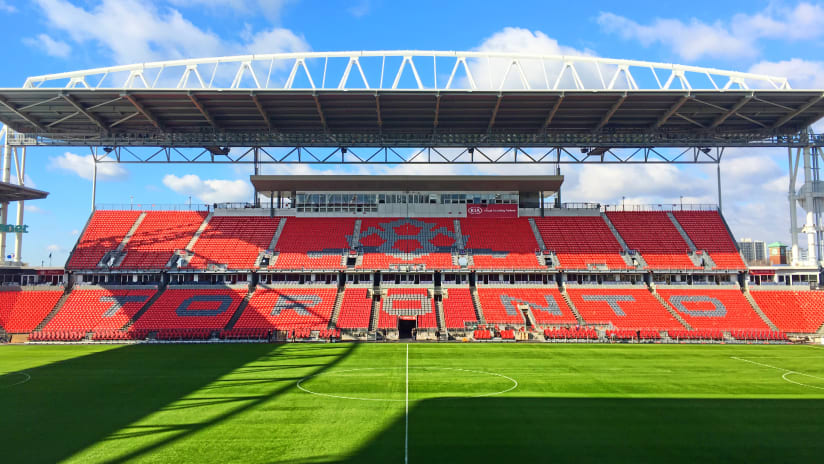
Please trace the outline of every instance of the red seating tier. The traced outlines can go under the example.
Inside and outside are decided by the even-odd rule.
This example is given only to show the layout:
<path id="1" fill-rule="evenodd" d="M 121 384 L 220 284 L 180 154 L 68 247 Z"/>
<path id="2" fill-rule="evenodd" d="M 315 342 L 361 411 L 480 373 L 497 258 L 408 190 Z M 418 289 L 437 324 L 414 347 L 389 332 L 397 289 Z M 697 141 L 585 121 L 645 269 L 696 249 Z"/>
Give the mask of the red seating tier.
<path id="1" fill-rule="evenodd" d="M 342 254 L 351 247 L 347 236 L 353 235 L 355 219 L 347 218 L 283 218 L 286 222 L 274 250 L 279 252 L 277 260 L 268 267 L 279 269 L 337 269 L 342 268 Z"/>
<path id="2" fill-rule="evenodd" d="M 717 211 L 674 211 L 673 215 L 698 249 L 707 251 L 715 264 L 716 269 L 745 269 L 746 267 L 727 228 L 724 223 L 722 218 Z"/>
<path id="3" fill-rule="evenodd" d="M 155 302 L 132 326 L 136 329 L 153 330 L 168 329 L 223 329 L 236 310 L 247 291 L 245 288 L 240 289 L 232 288 L 203 288 L 201 289 L 167 289 Z"/>
<path id="4" fill-rule="evenodd" d="M 611 323 L 615 328 L 636 330 L 641 329 L 656 329 L 660 330 L 675 329 L 684 329 L 683 325 L 669 313 L 665 307 L 645 288 L 637 289 L 605 289 L 583 288 L 569 288 L 567 291 L 573 304 L 584 319 L 588 324 L 603 323 Z M 618 307 L 618 311 L 611 306 L 610 302 Z"/>
<path id="5" fill-rule="evenodd" d="M 768 326 L 753 309 L 743 294 L 737 289 L 722 290 L 700 289 L 660 289 L 658 292 L 671 307 L 695 329 L 717 329 L 721 330 L 748 329 L 769 330 Z M 719 302 L 723 307 L 716 307 Z"/>
<path id="6" fill-rule="evenodd" d="M 8 291 L 0 291 L 0 325 L 7 333 L 27 333 L 35 329 L 47 316 L 57 303 L 63 293 L 62 289 L 51 291 L 24 291 L 20 290 Z"/>
<path id="7" fill-rule="evenodd" d="M 67 264 L 67 269 L 94 269 L 106 253 L 115 249 L 127 234 L 141 213 L 140 211 L 111 211 L 95 211 L 90 219 L 86 228 Z"/>
<path id="8" fill-rule="evenodd" d="M 334 306 L 337 291 L 337 287 L 313 287 L 311 288 L 281 288 L 271 289 L 259 288 L 254 292 L 242 314 L 236 323 L 234 328 L 267 328 L 281 330 L 304 328 L 312 330 L 327 329 Z"/>
<path id="9" fill-rule="evenodd" d="M 546 329 L 544 331 L 544 335 L 546 339 L 556 339 L 567 340 L 571 339 L 594 340 L 598 340 L 598 335 L 596 330 L 591 328 L 582 328 L 568 328 Z"/>
<path id="10" fill-rule="evenodd" d="M 543 218 L 533 218 L 546 247 L 557 254 L 561 269 L 585 269 L 594 264 L 605 264 L 611 269 L 624 269 L 628 268 L 620 254 L 623 249 L 601 216 L 552 216 Z"/>
<path id="11" fill-rule="evenodd" d="M 127 290 L 123 289 L 84 289 L 80 288 L 72 291 L 63 306 L 44 328 L 43 331 L 73 330 L 92 331 L 115 330 L 124 327 L 130 320 L 154 294 L 156 290 L 144 289 Z"/>
<path id="12" fill-rule="evenodd" d="M 369 269 L 386 269 L 392 264 L 423 264 L 430 269 L 452 269 L 456 267 L 452 262 L 451 252 L 444 251 L 442 247 L 452 247 L 456 244 L 453 218 L 387 218 L 373 219 L 362 219 L 359 245 L 366 248 L 362 261 L 358 268 Z M 378 251 L 369 250 L 374 246 Z"/>
<path id="13" fill-rule="evenodd" d="M 638 250 L 651 269 L 698 269 L 689 258 L 689 246 L 684 240 L 666 212 L 655 211 L 653 212 L 607 212 L 608 217 L 629 248 Z"/>
<path id="14" fill-rule="evenodd" d="M 207 268 L 209 264 L 219 264 L 226 265 L 228 269 L 253 269 L 260 252 L 268 248 L 276 231 L 280 218 L 274 218 L 258 216 L 213 216 L 207 226 L 195 244 L 193 251 L 194 255 L 189 263 L 189 267 L 197 269 Z"/>
<path id="15" fill-rule="evenodd" d="M 398 317 L 415 317 L 417 322 L 417 328 L 437 328 L 437 317 L 435 304 L 432 298 L 427 296 L 427 288 L 389 288 L 386 295 L 381 298 L 379 312 L 378 329 L 398 328 Z"/>
<path id="16" fill-rule="evenodd" d="M 768 318 L 782 331 L 792 333 L 816 333 L 824 324 L 824 292 L 818 291 L 786 291 L 752 290 L 751 294 L 758 305 Z"/>
<path id="17" fill-rule="evenodd" d="M 372 299 L 368 297 L 366 288 L 345 288 L 340 311 L 338 317 L 336 326 L 339 328 L 354 329 L 368 329 L 370 321 L 372 303 Z"/>
<path id="18" fill-rule="evenodd" d="M 442 300 L 446 327 L 448 329 L 464 329 L 467 322 L 477 322 L 477 319 L 471 294 L 469 288 L 448 288 L 447 293 L 449 294 Z"/>
<path id="19" fill-rule="evenodd" d="M 478 289 L 479 298 L 485 319 L 489 323 L 500 323 L 523 324 L 522 312 L 518 309 L 518 305 L 528 305 L 534 316 L 537 324 L 541 325 L 556 324 L 577 324 L 578 322 L 557 288 L 488 288 L 484 287 Z M 504 302 L 510 305 L 510 312 L 516 312 L 515 316 L 508 313 Z"/>
<path id="20" fill-rule="evenodd" d="M 645 329 L 637 331 L 621 329 L 623 330 L 607 330 L 606 333 L 607 338 L 619 340 L 631 340 L 635 339 L 646 340 L 657 340 L 661 338 L 659 331 Z"/>
<path id="21" fill-rule="evenodd" d="M 124 249 L 126 255 L 119 267 L 134 269 L 160 269 L 165 267 L 175 250 L 184 249 L 201 225 L 207 214 L 203 212 L 183 211 L 164 211 L 158 212 L 152 211 L 146 213 L 146 217 L 143 219 Z"/>
<path id="22" fill-rule="evenodd" d="M 535 252 L 538 246 L 528 220 L 524 218 L 496 219 L 479 218 L 465 219 L 460 219 L 461 231 L 465 238 L 465 248 L 470 251 L 473 257 L 473 268 L 480 269 L 533 269 L 540 268 Z"/>

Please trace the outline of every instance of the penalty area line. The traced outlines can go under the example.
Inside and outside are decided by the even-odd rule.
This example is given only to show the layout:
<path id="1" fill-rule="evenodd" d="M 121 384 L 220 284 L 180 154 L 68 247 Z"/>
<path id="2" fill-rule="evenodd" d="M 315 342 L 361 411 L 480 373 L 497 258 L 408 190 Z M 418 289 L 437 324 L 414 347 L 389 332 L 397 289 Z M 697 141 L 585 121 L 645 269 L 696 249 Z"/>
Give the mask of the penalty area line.
<path id="1" fill-rule="evenodd" d="M 756 365 L 773 369 L 778 370 L 784 371 L 781 377 L 784 380 L 790 383 L 806 387 L 815 389 L 824 390 L 824 387 L 815 386 L 802 383 L 791 380 L 786 377 L 789 375 L 795 374 L 821 380 L 824 380 L 824 378 L 801 372 L 774 366 L 742 358 L 731 356 L 731 358 L 737 360 L 742 361 Z"/>

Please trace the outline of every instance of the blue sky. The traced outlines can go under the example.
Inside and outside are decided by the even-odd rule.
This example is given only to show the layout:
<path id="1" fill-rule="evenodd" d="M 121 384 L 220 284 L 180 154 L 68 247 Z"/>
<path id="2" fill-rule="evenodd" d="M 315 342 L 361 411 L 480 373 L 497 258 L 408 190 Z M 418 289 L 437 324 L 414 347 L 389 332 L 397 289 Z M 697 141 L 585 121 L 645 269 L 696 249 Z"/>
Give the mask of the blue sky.
<path id="1" fill-rule="evenodd" d="M 2 87 L 20 87 L 28 76 L 119 64 L 166 59 L 307 50 L 318 51 L 408 49 L 431 50 L 492 50 L 538 53 L 585 53 L 605 57 L 690 64 L 789 77 L 792 87 L 824 89 L 824 2 L 724 2 L 694 1 L 674 9 L 665 2 L 563 2 L 539 1 L 499 2 L 354 0 L 346 2 L 285 0 L 102 0 L 0 0 L 0 25 L 4 32 Z M 38 266 L 52 252 L 54 265 L 62 265 L 89 215 L 91 199 L 91 167 L 87 149 L 38 148 L 30 150 L 27 171 L 30 185 L 51 192 L 49 199 L 27 204 L 24 218 L 32 232 L 25 237 L 23 259 Z M 97 203 L 147 204 L 201 202 L 251 200 L 247 166 L 135 165 L 102 165 Z M 786 154 L 785 150 L 731 150 L 722 164 L 725 215 L 737 237 L 789 241 Z M 714 167 L 647 166 L 564 166 L 567 178 L 564 200 L 620 203 L 622 196 L 635 203 L 684 202 L 716 203 Z M 372 169 L 368 172 L 475 172 L 492 173 L 535 172 L 535 168 L 466 168 L 462 170 L 410 166 Z M 294 166 L 281 168 L 267 167 L 266 172 L 314 172 L 318 168 Z"/>

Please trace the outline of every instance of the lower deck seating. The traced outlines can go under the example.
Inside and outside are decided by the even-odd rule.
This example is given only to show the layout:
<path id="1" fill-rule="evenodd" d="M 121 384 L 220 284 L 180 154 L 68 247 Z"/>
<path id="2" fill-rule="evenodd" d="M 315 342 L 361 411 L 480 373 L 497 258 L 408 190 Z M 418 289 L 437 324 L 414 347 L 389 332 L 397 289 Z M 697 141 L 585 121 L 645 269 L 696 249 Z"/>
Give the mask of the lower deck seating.
<path id="1" fill-rule="evenodd" d="M 695 329 L 718 329 L 723 330 L 746 329 L 769 330 L 769 326 L 764 322 L 754 310 L 741 291 L 734 289 L 723 290 L 707 289 L 659 289 L 658 292 L 687 323 Z"/>
<path id="2" fill-rule="evenodd" d="M 583 328 L 579 327 L 577 328 L 567 328 L 545 329 L 544 334 L 545 338 L 549 340 L 598 340 L 598 335 L 596 330 L 592 328 Z"/>
<path id="3" fill-rule="evenodd" d="M 372 298 L 368 296 L 368 289 L 360 287 L 345 288 L 341 306 L 336 325 L 338 328 L 349 329 L 369 329 L 372 306 Z"/>
<path id="4" fill-rule="evenodd" d="M 824 326 L 824 291 L 786 291 L 752 290 L 751 294 L 760 308 L 765 314 L 780 330 L 790 333 L 816 333 Z"/>
<path id="5" fill-rule="evenodd" d="M 778 331 L 766 330 L 735 330 L 730 332 L 731 336 L 737 340 L 752 341 L 787 341 L 788 337 L 785 333 Z"/>
<path id="6" fill-rule="evenodd" d="M 557 288 L 550 287 L 534 288 L 488 288 L 484 287 L 478 289 L 479 298 L 485 319 L 490 323 L 505 323 L 524 324 L 522 309 L 525 305 L 532 313 L 538 326 L 553 324 L 575 324 L 579 323 Z"/>
<path id="7" fill-rule="evenodd" d="M 232 329 L 220 331 L 219 338 L 223 340 L 267 340 L 271 334 L 271 330 L 260 328 L 234 328 Z"/>
<path id="8" fill-rule="evenodd" d="M 674 318 L 660 302 L 646 288 L 632 289 L 569 288 L 567 291 L 573 304 L 581 315 L 585 322 L 589 324 L 612 324 L 613 328 L 636 330 L 642 329 L 663 330 L 685 328 L 678 320 Z"/>
<path id="9" fill-rule="evenodd" d="M 63 293 L 63 289 L 58 290 L 33 291 L 25 290 L 0 290 L 0 325 L 7 333 L 27 333 L 32 331 L 42 322 L 55 306 Z"/>
<path id="10" fill-rule="evenodd" d="M 75 330 L 44 330 L 40 331 L 32 332 L 29 336 L 28 340 L 31 341 L 41 342 L 60 341 L 80 341 L 86 338 L 87 334 L 85 331 Z"/>
<path id="11" fill-rule="evenodd" d="M 667 333 L 671 339 L 680 340 L 697 340 L 716 341 L 720 341 L 724 339 L 723 331 L 716 329 L 699 329 L 697 330 L 669 330 Z"/>
<path id="12" fill-rule="evenodd" d="M 157 291 L 152 289 L 85 289 L 81 288 L 73 289 L 62 307 L 43 329 L 45 331 L 73 330 L 90 331 L 101 331 L 109 329 L 119 329 L 125 326 L 131 319 Z"/>
<path id="13" fill-rule="evenodd" d="M 282 330 L 305 328 L 312 330 L 327 329 L 334 306 L 337 291 L 337 287 L 311 287 L 309 288 L 259 288 L 254 292 L 242 314 L 235 325 L 236 328 L 264 328 Z"/>
<path id="14" fill-rule="evenodd" d="M 477 320 L 471 294 L 469 288 L 448 288 L 446 297 L 442 300 L 446 329 L 464 329 L 467 323 L 475 323 Z"/>
<path id="15" fill-rule="evenodd" d="M 606 330 L 606 336 L 608 339 L 621 340 L 659 340 L 661 337 L 659 332 L 655 330 L 646 330 Z"/>
<path id="16" fill-rule="evenodd" d="M 435 304 L 432 298 L 428 296 L 426 288 L 389 288 L 386 295 L 381 298 L 379 312 L 378 329 L 398 328 L 398 318 L 415 318 L 418 329 L 432 329 L 437 328 L 437 317 Z"/>
<path id="17" fill-rule="evenodd" d="M 247 288 L 211 287 L 202 288 L 168 288 L 153 304 L 133 325 L 134 329 L 151 330 L 177 330 L 200 329 L 219 330 L 224 328 L 240 304 L 244 296 L 247 292 Z M 189 336 L 194 337 L 199 336 L 199 332 L 178 333 L 164 332 L 164 336 L 175 337 Z"/>
<path id="18" fill-rule="evenodd" d="M 473 338 L 476 340 L 491 340 L 492 338 L 492 333 L 490 330 L 486 329 L 478 329 L 473 331 Z"/>

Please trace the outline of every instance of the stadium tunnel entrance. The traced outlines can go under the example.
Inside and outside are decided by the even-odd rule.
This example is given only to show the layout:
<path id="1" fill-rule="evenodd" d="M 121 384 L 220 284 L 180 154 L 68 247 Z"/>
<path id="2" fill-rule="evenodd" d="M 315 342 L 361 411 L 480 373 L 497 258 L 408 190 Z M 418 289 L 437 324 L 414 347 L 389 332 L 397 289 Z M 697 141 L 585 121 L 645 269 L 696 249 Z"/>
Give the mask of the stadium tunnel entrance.
<path id="1" fill-rule="evenodd" d="M 399 339 L 410 339 L 414 338 L 414 334 L 417 328 L 417 319 L 415 318 L 406 319 L 399 317 L 398 319 L 398 323 Z"/>

